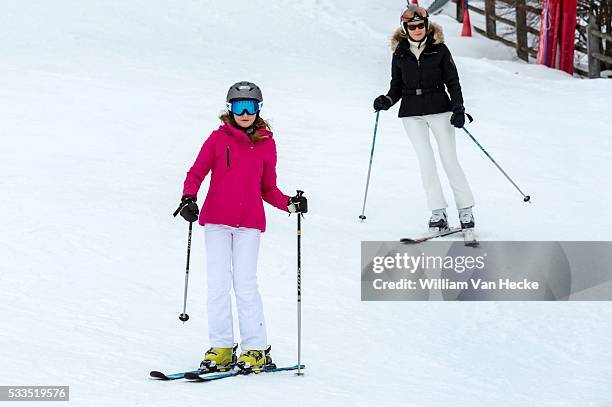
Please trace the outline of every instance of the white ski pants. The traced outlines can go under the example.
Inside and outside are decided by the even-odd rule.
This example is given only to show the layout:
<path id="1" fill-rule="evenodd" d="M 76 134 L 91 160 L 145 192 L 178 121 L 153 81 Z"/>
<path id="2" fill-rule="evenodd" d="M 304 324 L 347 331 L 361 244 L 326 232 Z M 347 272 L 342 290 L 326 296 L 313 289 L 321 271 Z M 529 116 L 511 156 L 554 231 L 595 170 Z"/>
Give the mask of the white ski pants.
<path id="1" fill-rule="evenodd" d="M 428 206 L 430 210 L 446 208 L 448 205 L 443 193 L 430 140 L 429 129 L 431 129 L 436 140 L 441 161 L 450 183 L 454 196 L 457 209 L 470 207 L 474 205 L 474 200 L 472 192 L 462 169 L 458 161 L 456 149 L 455 129 L 450 123 L 451 112 L 421 116 L 403 117 L 402 121 L 406 132 L 412 143 L 418 158 L 422 181 L 426 194 Z"/>
<path id="2" fill-rule="evenodd" d="M 249 228 L 239 228 L 216 224 L 205 224 L 205 238 L 207 255 L 208 315 L 209 338 L 211 347 L 232 347 L 234 342 L 233 320 L 230 291 L 233 285 L 237 307 L 242 350 L 259 349 L 265 349 L 267 345 L 266 329 L 264 317 L 262 300 L 258 291 L 256 272 L 261 230 Z"/>

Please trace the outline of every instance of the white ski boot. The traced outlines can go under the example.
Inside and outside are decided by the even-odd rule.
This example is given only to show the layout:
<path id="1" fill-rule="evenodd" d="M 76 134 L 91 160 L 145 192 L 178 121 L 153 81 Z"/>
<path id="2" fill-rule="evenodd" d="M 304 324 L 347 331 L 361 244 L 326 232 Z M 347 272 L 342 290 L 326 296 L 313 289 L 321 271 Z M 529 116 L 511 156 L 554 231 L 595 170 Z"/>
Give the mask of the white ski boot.
<path id="1" fill-rule="evenodd" d="M 449 230 L 449 228 L 446 211 L 443 207 L 442 209 L 437 209 L 432 211 L 432 214 L 429 221 L 429 229 L 430 233 L 437 233 Z"/>
<path id="2" fill-rule="evenodd" d="M 473 247 L 478 246 L 478 242 L 475 236 L 474 230 L 475 224 L 474 217 L 472 211 L 472 206 L 467 208 L 462 208 L 458 210 L 459 218 L 464 238 L 464 242 L 466 246 L 471 246 Z"/>

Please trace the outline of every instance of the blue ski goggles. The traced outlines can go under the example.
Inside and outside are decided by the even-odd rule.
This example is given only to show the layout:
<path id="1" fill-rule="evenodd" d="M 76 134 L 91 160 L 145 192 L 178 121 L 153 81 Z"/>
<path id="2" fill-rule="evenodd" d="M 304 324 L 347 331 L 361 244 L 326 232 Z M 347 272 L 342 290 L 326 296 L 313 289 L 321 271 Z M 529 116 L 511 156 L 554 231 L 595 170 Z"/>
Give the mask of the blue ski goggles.
<path id="1" fill-rule="evenodd" d="M 250 115 L 254 115 L 260 111 L 263 103 L 258 101 L 254 99 L 238 99 L 227 103 L 228 109 L 234 114 L 240 116 L 246 113 Z"/>

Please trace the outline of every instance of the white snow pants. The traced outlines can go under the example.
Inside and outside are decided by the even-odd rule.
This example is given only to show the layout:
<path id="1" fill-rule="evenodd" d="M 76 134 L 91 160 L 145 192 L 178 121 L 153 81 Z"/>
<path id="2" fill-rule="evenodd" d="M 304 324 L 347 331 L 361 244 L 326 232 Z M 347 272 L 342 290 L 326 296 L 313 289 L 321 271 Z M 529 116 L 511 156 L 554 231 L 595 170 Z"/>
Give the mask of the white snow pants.
<path id="1" fill-rule="evenodd" d="M 403 117 L 402 121 L 406 132 L 412 143 L 417 155 L 420 167 L 422 182 L 426 193 L 428 206 L 430 210 L 446 208 L 448 205 L 443 193 L 430 140 L 429 129 L 431 129 L 436 140 L 441 161 L 450 183 L 454 196 L 457 209 L 470 207 L 474 205 L 474 200 L 472 192 L 462 169 L 458 161 L 456 149 L 455 129 L 450 123 L 451 112 L 421 116 Z"/>
<path id="2" fill-rule="evenodd" d="M 218 224 L 205 224 L 205 238 L 207 255 L 208 311 L 208 322 L 210 346 L 228 348 L 232 347 L 234 342 L 233 321 L 230 291 L 233 285 L 237 306 L 242 350 L 263 349 L 267 348 L 267 339 L 262 300 L 258 291 L 256 273 L 261 230 L 256 229 L 232 227 Z"/>

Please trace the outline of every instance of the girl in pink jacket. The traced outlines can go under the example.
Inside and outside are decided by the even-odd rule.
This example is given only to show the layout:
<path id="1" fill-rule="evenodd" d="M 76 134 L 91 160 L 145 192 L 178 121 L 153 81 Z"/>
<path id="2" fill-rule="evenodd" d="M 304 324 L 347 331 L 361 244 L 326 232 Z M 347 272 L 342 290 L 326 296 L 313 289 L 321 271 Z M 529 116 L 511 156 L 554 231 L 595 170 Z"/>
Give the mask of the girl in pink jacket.
<path id="1" fill-rule="evenodd" d="M 198 220 L 197 193 L 206 175 L 211 172 L 210 184 L 198 222 L 204 226 L 207 255 L 208 311 L 209 340 L 211 348 L 206 352 L 200 368 L 212 371 L 227 370 L 236 367 L 242 369 L 261 368 L 271 363 L 267 341 L 262 301 L 258 291 L 256 273 L 260 235 L 266 228 L 263 200 L 283 211 L 304 213 L 307 209 L 306 197 L 300 196 L 289 197 L 281 192 L 276 185 L 276 168 L 277 154 L 273 135 L 266 121 L 259 116 L 263 100 L 260 88 L 251 82 L 238 82 L 230 87 L 226 100 L 228 109 L 220 118 L 223 124 L 207 138 L 185 179 L 180 213 L 189 223 Z M 230 291 L 232 286 L 235 294 L 241 338 L 241 355 L 237 359 L 235 352 Z"/>

